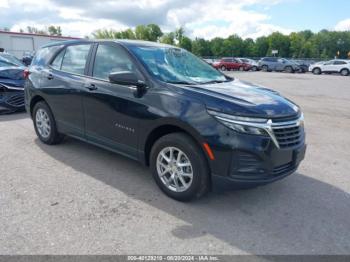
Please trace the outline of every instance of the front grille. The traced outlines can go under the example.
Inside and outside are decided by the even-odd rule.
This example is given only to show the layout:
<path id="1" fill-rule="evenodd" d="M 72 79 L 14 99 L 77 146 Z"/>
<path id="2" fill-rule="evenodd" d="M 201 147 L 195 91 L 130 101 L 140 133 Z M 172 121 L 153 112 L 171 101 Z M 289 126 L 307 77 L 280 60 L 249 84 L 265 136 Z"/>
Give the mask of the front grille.
<path id="1" fill-rule="evenodd" d="M 280 148 L 284 148 L 291 147 L 298 145 L 302 140 L 302 131 L 300 126 L 293 126 L 295 127 L 277 128 L 273 128 L 274 133 L 280 147 Z"/>
<path id="2" fill-rule="evenodd" d="M 274 120 L 271 127 L 272 127 L 273 133 L 280 148 L 288 148 L 296 146 L 300 144 L 303 140 L 304 135 L 303 122 L 303 118 L 302 117 L 293 120 L 279 121 Z"/>
<path id="3" fill-rule="evenodd" d="M 15 107 L 19 107 L 24 106 L 24 95 L 22 94 L 17 94 L 12 96 L 5 102 L 9 105 Z"/>

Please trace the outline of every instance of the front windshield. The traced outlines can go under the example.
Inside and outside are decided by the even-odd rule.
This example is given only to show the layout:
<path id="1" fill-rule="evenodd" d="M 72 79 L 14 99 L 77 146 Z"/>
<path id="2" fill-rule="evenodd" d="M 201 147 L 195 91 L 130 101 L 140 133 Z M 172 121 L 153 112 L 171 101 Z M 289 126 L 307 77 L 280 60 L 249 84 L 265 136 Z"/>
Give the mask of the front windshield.
<path id="1" fill-rule="evenodd" d="M 168 83 L 189 84 L 195 84 L 212 83 L 230 81 L 230 79 L 226 77 L 208 64 L 189 52 L 179 48 L 171 47 L 145 47 L 133 46 L 129 48 L 141 61 L 152 75 L 160 80 Z"/>

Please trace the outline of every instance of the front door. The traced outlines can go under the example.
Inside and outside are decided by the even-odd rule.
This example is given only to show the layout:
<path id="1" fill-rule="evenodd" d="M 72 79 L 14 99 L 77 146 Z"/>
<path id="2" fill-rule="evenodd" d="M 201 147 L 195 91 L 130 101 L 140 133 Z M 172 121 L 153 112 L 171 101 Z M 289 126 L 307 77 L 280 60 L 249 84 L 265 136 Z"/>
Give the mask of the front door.
<path id="1" fill-rule="evenodd" d="M 101 43 L 97 46 L 90 79 L 86 83 L 86 89 L 83 101 L 85 116 L 85 128 L 86 138 L 91 142 L 102 145 L 136 159 L 137 158 L 138 132 L 138 116 L 145 106 L 141 103 L 142 99 L 136 95 L 136 91 L 134 87 L 115 84 L 110 82 L 108 77 L 111 72 L 132 71 L 141 76 L 127 52 L 117 44 L 113 43 Z"/>

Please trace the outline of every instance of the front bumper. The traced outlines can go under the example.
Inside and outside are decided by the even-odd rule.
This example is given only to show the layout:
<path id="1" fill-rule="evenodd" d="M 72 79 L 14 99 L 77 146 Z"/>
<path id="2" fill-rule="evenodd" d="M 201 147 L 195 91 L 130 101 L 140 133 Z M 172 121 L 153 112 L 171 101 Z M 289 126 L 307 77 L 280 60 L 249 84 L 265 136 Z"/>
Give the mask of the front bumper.
<path id="1" fill-rule="evenodd" d="M 3 88 L 0 87 L 0 113 L 4 114 L 9 113 L 20 111 L 24 111 L 25 107 L 24 106 L 24 91 L 22 90 L 10 90 Z"/>
<path id="2" fill-rule="evenodd" d="M 209 144 L 213 150 L 215 160 L 210 162 L 212 174 L 212 179 L 218 181 L 229 184 L 233 183 L 237 184 L 256 185 L 267 184 L 283 178 L 295 172 L 304 158 L 306 150 L 304 127 L 301 125 L 295 126 L 291 125 L 287 127 L 274 126 L 273 132 L 277 141 L 268 136 L 261 136 L 244 134 L 232 131 L 224 127 L 218 127 L 217 129 L 219 136 L 208 138 Z"/>
<path id="3" fill-rule="evenodd" d="M 294 173 L 297 169 L 305 156 L 306 146 L 307 145 L 303 144 L 293 149 L 287 150 L 274 150 L 270 152 L 252 152 L 236 151 L 232 152 L 231 161 L 227 176 L 215 175 L 214 173 L 212 177 L 214 184 L 224 184 L 228 185 L 232 184 L 237 185 L 251 185 L 251 186 L 268 184 L 284 178 Z"/>

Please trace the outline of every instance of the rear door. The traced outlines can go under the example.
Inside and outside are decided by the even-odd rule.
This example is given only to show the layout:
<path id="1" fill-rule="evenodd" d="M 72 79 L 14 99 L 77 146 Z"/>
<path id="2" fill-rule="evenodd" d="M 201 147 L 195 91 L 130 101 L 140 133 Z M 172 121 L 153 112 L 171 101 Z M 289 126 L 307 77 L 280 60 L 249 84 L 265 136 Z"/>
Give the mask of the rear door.
<path id="1" fill-rule="evenodd" d="M 42 75 L 41 86 L 55 117 L 58 127 L 60 131 L 70 135 L 82 137 L 84 136 L 84 123 L 82 103 L 82 98 L 87 69 L 87 63 L 92 44 L 88 43 L 71 45 L 70 45 L 59 51 L 49 66 L 43 70 Z"/>
<path id="2" fill-rule="evenodd" d="M 144 106 L 141 102 L 142 98 L 136 96 L 136 89 L 132 87 L 111 83 L 108 78 L 109 74 L 113 72 L 132 71 L 142 79 L 143 77 L 136 67 L 133 61 L 125 49 L 116 43 L 100 43 L 94 47 L 94 56 L 89 74 L 92 77 L 84 84 L 91 87 L 89 91 L 86 89 L 83 102 L 85 115 L 85 128 L 86 138 L 91 142 L 107 147 L 136 159 L 137 159 L 138 127 L 138 115 L 145 110 Z"/>
<path id="3" fill-rule="evenodd" d="M 334 72 L 339 72 L 344 68 L 346 67 L 347 63 L 345 61 L 337 60 L 334 62 L 333 71 Z"/>

